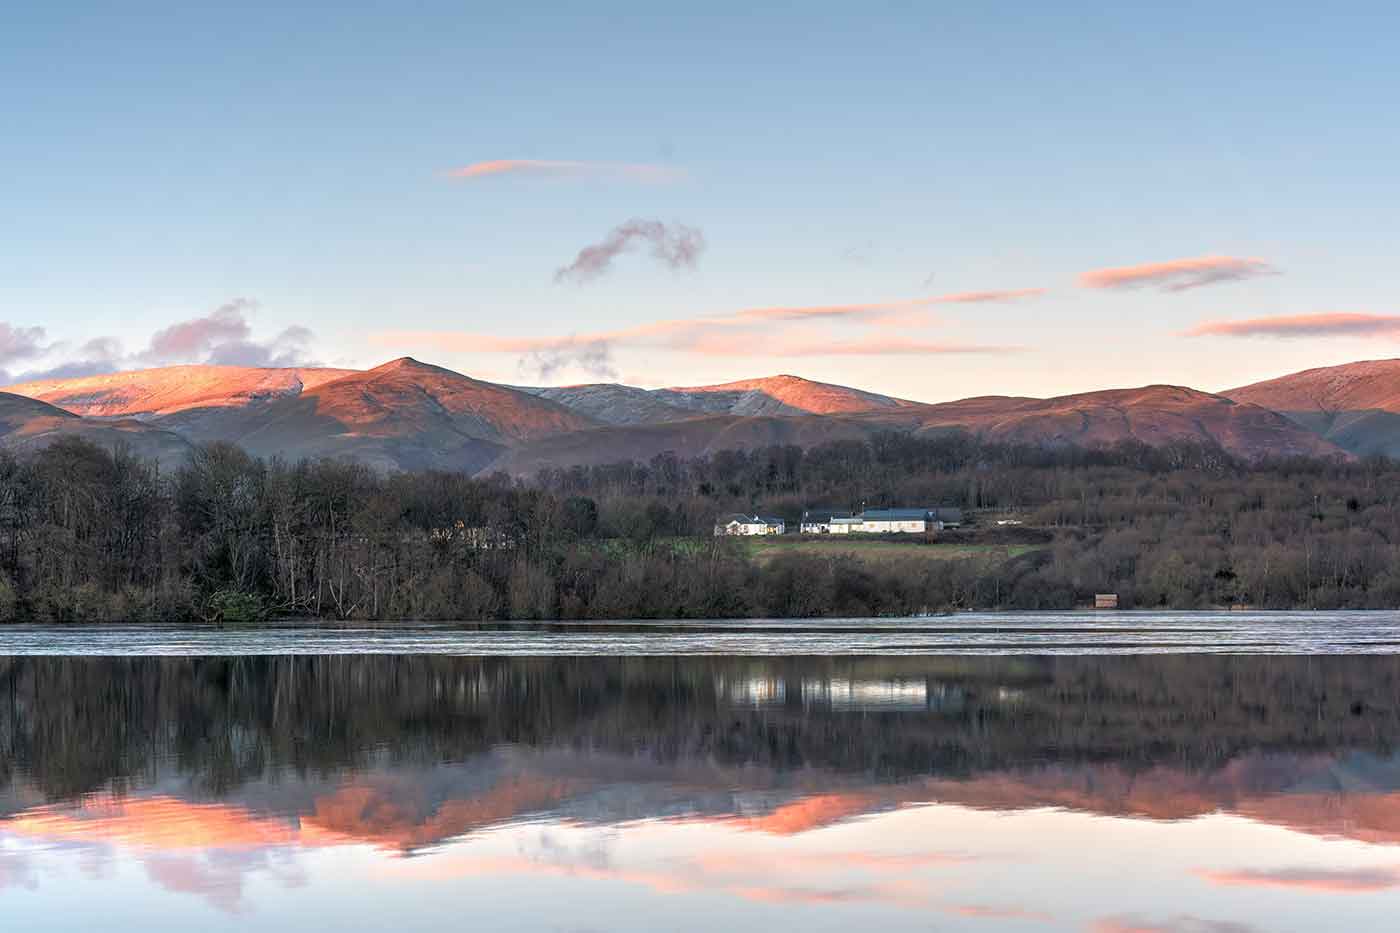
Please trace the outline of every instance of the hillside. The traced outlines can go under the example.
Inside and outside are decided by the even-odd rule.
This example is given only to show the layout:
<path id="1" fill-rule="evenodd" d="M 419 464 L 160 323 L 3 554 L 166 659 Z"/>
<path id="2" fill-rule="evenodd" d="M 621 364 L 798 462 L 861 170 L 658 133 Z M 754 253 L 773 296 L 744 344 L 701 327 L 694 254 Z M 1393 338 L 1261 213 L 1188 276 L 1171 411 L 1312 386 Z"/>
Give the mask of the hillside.
<path id="1" fill-rule="evenodd" d="M 717 385 L 649 390 L 619 384 L 598 384 L 545 388 L 526 388 L 521 390 L 553 400 L 600 422 L 616 426 L 656 424 L 704 416 L 777 417 L 838 414 L 917 407 L 917 403 L 852 388 L 807 380 L 789 374 Z"/>
<path id="2" fill-rule="evenodd" d="M 1182 387 L 1160 385 L 1131 389 L 1108 390 L 1044 399 L 996 397 L 975 398 L 921 408 L 921 429 L 957 427 L 992 440 L 1053 446 L 1074 445 L 1096 447 L 1133 439 L 1153 446 L 1178 441 L 1212 443 L 1248 460 L 1268 456 L 1332 456 L 1341 454 L 1341 450 L 1269 409 Z"/>
<path id="3" fill-rule="evenodd" d="M 521 388 L 525 392 L 554 401 L 572 410 L 604 424 L 618 425 L 656 424 L 696 417 L 697 411 L 672 405 L 660 399 L 654 391 L 618 384 L 586 384 L 574 386 L 538 388 Z"/>
<path id="4" fill-rule="evenodd" d="M 1181 441 L 1214 444 L 1245 459 L 1293 455 L 1346 456 L 1343 450 L 1275 412 L 1190 389 L 1167 386 L 1152 386 L 1137 389 L 1111 390 L 1053 398 L 982 397 L 934 405 L 901 404 L 880 409 L 828 415 L 742 417 L 734 415 L 690 419 L 659 425 L 624 426 L 542 438 L 507 452 L 496 467 L 524 475 L 546 466 L 592 465 L 626 459 L 644 461 L 667 450 L 681 457 L 694 457 L 725 449 L 752 449 L 773 444 L 810 446 L 828 441 L 867 438 L 883 431 L 915 433 L 960 429 L 989 440 L 1037 445 L 1102 447 L 1129 440 L 1155 445 Z"/>
<path id="5" fill-rule="evenodd" d="M 1356 455 L 1380 454 L 1400 457 L 1400 360 L 1377 360 L 1313 369 L 1227 391 L 1221 394 L 1238 401 L 1253 403 L 1277 411 L 1329 441 Z"/>
<path id="6" fill-rule="evenodd" d="M 771 377 L 698 387 L 682 387 L 654 390 L 653 396 L 672 406 L 704 413 L 749 416 L 825 415 L 916 407 L 917 403 L 843 386 L 812 381 L 789 375 Z"/>
<path id="7" fill-rule="evenodd" d="M 70 379 L 29 382 L 8 387 L 6 391 L 44 401 L 79 415 L 97 417 L 162 415 L 197 408 L 240 408 L 294 395 L 329 381 L 353 374 L 354 370 L 315 368 L 274 369 L 226 366 L 187 365 L 121 372 Z"/>
<path id="8" fill-rule="evenodd" d="M 177 434 L 129 419 L 105 421 L 84 418 L 43 402 L 15 394 L 0 391 L 0 447 L 18 451 L 32 450 L 44 447 L 56 440 L 68 437 L 80 437 L 107 449 L 123 446 L 139 457 L 157 461 L 164 468 L 174 467 L 184 460 L 190 449 L 189 443 Z"/>
<path id="9" fill-rule="evenodd" d="M 989 396 L 931 405 L 786 375 L 708 386 L 651 390 L 614 384 L 525 389 L 499 385 L 405 358 L 366 371 L 185 366 L 14 386 L 13 391 L 93 420 L 131 418 L 194 443 L 232 441 L 263 457 L 350 457 L 386 470 L 428 468 L 527 474 L 541 468 L 649 459 L 665 451 L 686 457 L 779 444 L 807 447 L 834 440 L 865 439 L 881 432 L 917 433 L 961 429 L 991 440 L 1049 446 L 1107 446 L 1129 439 L 1155 445 L 1185 440 L 1215 445 L 1246 459 L 1294 455 L 1335 456 L 1378 449 L 1400 453 L 1400 363 L 1356 364 L 1342 380 L 1331 371 L 1316 371 L 1237 391 L 1234 399 L 1171 385 L 1109 390 L 1047 399 Z M 29 433 L 57 430 L 50 415 L 36 416 Z M 1287 418 L 1268 408 L 1283 405 Z"/>
<path id="10" fill-rule="evenodd" d="M 231 439 L 257 455 L 286 457 L 345 456 L 385 469 L 453 469 L 473 471 L 486 467 L 508 446 L 542 436 L 594 427 L 596 422 L 546 399 L 405 358 L 362 372 L 353 373 L 275 401 L 228 424 Z M 156 423 L 173 423 L 169 418 Z"/>

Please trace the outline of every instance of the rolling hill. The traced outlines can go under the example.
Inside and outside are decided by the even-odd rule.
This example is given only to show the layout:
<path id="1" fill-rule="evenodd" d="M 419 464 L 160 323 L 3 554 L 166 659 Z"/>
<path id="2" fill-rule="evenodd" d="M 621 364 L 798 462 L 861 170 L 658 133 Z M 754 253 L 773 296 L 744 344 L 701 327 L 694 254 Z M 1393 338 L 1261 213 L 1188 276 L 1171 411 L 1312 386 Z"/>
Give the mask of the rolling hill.
<path id="1" fill-rule="evenodd" d="M 190 442 L 231 441 L 262 457 L 348 457 L 382 469 L 502 470 L 525 475 L 538 469 L 648 459 L 665 451 L 684 457 L 779 444 L 810 446 L 833 440 L 868 438 L 884 431 L 919 434 L 961 429 L 990 440 L 1048 446 L 1108 446 L 1128 439 L 1154 445 L 1185 441 L 1213 444 L 1245 459 L 1288 455 L 1339 456 L 1372 449 L 1346 432 L 1359 424 L 1374 439 L 1384 417 L 1400 422 L 1400 363 L 1356 364 L 1344 380 L 1320 370 L 1234 391 L 1234 399 L 1173 385 L 1109 390 L 1044 399 L 993 395 L 929 405 L 786 375 L 719 385 L 651 390 L 614 384 L 514 389 L 404 357 L 367 371 L 186 366 L 20 385 L 9 390 L 55 407 L 24 409 L 11 402 L 11 433 L 33 438 L 104 431 L 163 438 L 164 457 L 170 457 L 170 437 Z"/>
<path id="2" fill-rule="evenodd" d="M 547 435 L 593 428 L 597 423 L 554 402 L 496 384 L 477 380 L 405 357 L 364 372 L 354 372 L 223 420 L 223 439 L 234 441 L 256 455 L 290 457 L 346 456 L 385 469 L 449 469 L 475 471 L 486 467 L 511 445 Z M 157 424 L 172 426 L 189 421 L 192 415 L 188 410 L 155 420 Z"/>
<path id="3" fill-rule="evenodd" d="M 1279 414 L 1260 407 L 1182 387 L 1150 386 L 1137 389 L 1110 390 L 1045 399 L 1010 397 L 983 397 L 933 405 L 909 403 L 827 415 L 752 416 L 722 415 L 651 425 L 614 426 L 606 429 L 544 437 L 517 446 L 505 453 L 496 467 L 523 474 L 548 466 L 590 465 L 625 460 L 645 461 L 665 451 L 689 458 L 725 449 L 751 449 L 776 444 L 810 446 L 830 440 L 867 438 L 884 431 L 919 434 L 961 429 L 988 440 L 1036 445 L 1102 447 L 1129 440 L 1155 445 L 1186 441 L 1215 445 L 1246 460 L 1272 456 L 1347 456 L 1340 448 Z"/>
<path id="4" fill-rule="evenodd" d="M 547 388 L 527 388 L 522 390 L 560 403 L 598 421 L 616 426 L 655 424 L 706 416 L 762 417 L 842 414 L 917 407 L 917 403 L 839 385 L 810 381 L 789 374 L 717 385 L 649 390 L 617 384 L 596 384 Z"/>
<path id="5" fill-rule="evenodd" d="M 80 415 L 97 417 L 162 415 L 197 408 L 243 408 L 295 395 L 321 384 L 353 373 L 353 369 L 291 368 L 286 369 L 221 366 L 187 365 L 112 373 L 79 378 L 30 382 L 7 387 L 8 392 L 35 398 Z"/>
<path id="6" fill-rule="evenodd" d="M 726 414 L 744 416 L 826 415 L 917 407 L 918 403 L 842 386 L 812 381 L 789 375 L 777 376 L 706 386 L 654 390 L 653 396 L 673 406 L 709 414 Z"/>
<path id="7" fill-rule="evenodd" d="M 192 445 L 178 434 L 131 419 L 103 421 L 82 417 L 38 400 L 7 392 L 0 392 L 0 448 L 23 451 L 41 448 L 60 438 L 80 437 L 108 449 L 123 446 L 142 459 L 155 460 L 164 468 L 177 466 L 188 456 Z"/>
<path id="8" fill-rule="evenodd" d="M 992 440 L 1053 446 L 1074 445 L 1099 448 L 1129 439 L 1156 446 L 1180 440 L 1216 444 L 1232 454 L 1250 459 L 1266 456 L 1330 456 L 1342 453 L 1336 447 L 1269 409 L 1184 387 L 1157 385 L 1133 389 L 1107 390 L 1046 399 L 985 397 L 928 406 L 922 410 L 920 429 L 957 427 Z"/>
<path id="9" fill-rule="evenodd" d="M 1393 457 L 1400 456 L 1400 360 L 1377 360 L 1309 370 L 1227 391 L 1224 396 L 1272 409 L 1334 444 L 1356 455 L 1380 454 Z"/>

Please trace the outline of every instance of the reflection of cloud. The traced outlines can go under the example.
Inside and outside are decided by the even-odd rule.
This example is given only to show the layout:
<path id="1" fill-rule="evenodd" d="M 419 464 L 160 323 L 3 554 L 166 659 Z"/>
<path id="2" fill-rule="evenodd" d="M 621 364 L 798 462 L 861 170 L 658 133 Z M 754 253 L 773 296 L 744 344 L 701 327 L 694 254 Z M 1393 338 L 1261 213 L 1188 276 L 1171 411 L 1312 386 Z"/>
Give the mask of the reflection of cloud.
<path id="1" fill-rule="evenodd" d="M 1261 259 L 1211 255 L 1207 256 L 1088 271 L 1079 276 L 1079 283 L 1082 287 L 1094 289 L 1127 289 L 1143 287 L 1155 287 L 1168 292 L 1179 292 L 1214 284 L 1236 281 L 1259 276 L 1277 274 L 1277 269 Z"/>
<path id="2" fill-rule="evenodd" d="M 1046 913 L 1026 910 L 1025 908 L 971 904 L 963 904 L 946 908 L 947 912 L 967 918 L 998 920 L 1024 920 L 1042 923 L 1049 923 L 1054 919 Z"/>
<path id="3" fill-rule="evenodd" d="M 32 890 L 39 886 L 32 862 L 28 853 L 0 848 L 0 891 L 10 888 L 22 888 Z"/>
<path id="4" fill-rule="evenodd" d="M 1400 315 L 1386 315 L 1362 313 L 1335 312 L 1285 316 L 1263 317 L 1231 321 L 1204 321 L 1183 332 L 1183 336 L 1269 337 L 1276 338 L 1330 337 L 1400 337 Z"/>
<path id="5" fill-rule="evenodd" d="M 643 182 L 658 183 L 678 180 L 685 177 L 684 170 L 667 165 L 641 163 L 595 162 L 565 160 L 504 159 L 479 162 L 451 170 L 445 174 L 450 178 L 468 180 L 500 176 L 613 178 Z"/>
<path id="6" fill-rule="evenodd" d="M 1336 869 L 1297 867 L 1277 868 L 1279 869 L 1219 871 L 1198 870 L 1195 874 L 1212 884 L 1231 887 L 1278 888 L 1329 893 L 1368 893 L 1400 887 L 1400 868 L 1370 868 Z"/>
<path id="7" fill-rule="evenodd" d="M 1177 915 L 1164 920 L 1146 920 L 1136 916 L 1120 915 L 1101 918 L 1090 926 L 1091 933 L 1257 933 L 1257 929 L 1251 925 L 1222 921 L 1212 921 L 1189 915 Z"/>
<path id="8" fill-rule="evenodd" d="M 651 859 L 645 869 L 616 865 L 607 860 L 567 858 L 561 860 L 520 856 L 472 856 L 444 854 L 431 860 L 398 862 L 384 869 L 390 874 L 420 880 L 447 881 L 491 875 L 574 878 L 639 886 L 661 895 L 704 893 L 755 902 L 812 905 L 858 902 L 875 902 L 912 909 L 941 909 L 953 913 L 962 913 L 957 905 L 942 905 L 930 894 L 928 882 L 909 876 L 909 872 L 924 865 L 918 860 L 898 856 L 885 860 L 874 853 L 863 859 L 860 853 L 818 853 L 786 852 L 780 860 L 758 853 Z M 855 884 L 848 881 L 852 866 L 876 877 Z M 944 864 L 934 859 L 929 865 Z"/>
<path id="9" fill-rule="evenodd" d="M 207 849 L 194 854 L 147 853 L 139 856 L 150 879 L 168 891 L 199 896 L 224 913 L 241 914 L 244 908 L 243 897 L 246 877 L 255 872 L 273 877 L 289 888 L 302 887 L 308 878 L 291 857 L 291 850 L 270 848 L 246 850 Z"/>

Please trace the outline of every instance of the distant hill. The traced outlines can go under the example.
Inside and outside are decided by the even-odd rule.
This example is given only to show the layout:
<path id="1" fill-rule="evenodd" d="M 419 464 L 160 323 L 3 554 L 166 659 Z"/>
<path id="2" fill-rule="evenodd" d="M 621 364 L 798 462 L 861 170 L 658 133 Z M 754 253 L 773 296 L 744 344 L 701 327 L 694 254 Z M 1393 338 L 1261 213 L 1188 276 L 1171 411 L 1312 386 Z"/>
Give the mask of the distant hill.
<path id="1" fill-rule="evenodd" d="M 588 384 L 565 387 L 525 388 L 520 390 L 551 400 L 601 423 L 611 425 L 656 424 L 697 417 L 697 410 L 672 405 L 660 399 L 655 391 L 618 384 Z"/>
<path id="2" fill-rule="evenodd" d="M 228 438 L 258 455 L 287 457 L 346 456 L 386 469 L 449 469 L 475 471 L 490 465 L 508 446 L 546 435 L 592 428 L 598 423 L 547 399 L 404 358 L 364 372 L 355 372 L 277 400 L 229 425 Z M 156 423 L 172 423 L 189 413 L 183 413 Z"/>
<path id="3" fill-rule="evenodd" d="M 240 408 L 294 395 L 328 381 L 352 374 L 354 370 L 318 368 L 260 368 L 225 366 L 186 365 L 123 372 L 68 379 L 29 382 L 7 387 L 8 392 L 35 398 L 80 415 L 98 417 L 162 415 L 197 408 Z"/>
<path id="4" fill-rule="evenodd" d="M 1337 447 L 1266 408 L 1183 387 L 1158 385 L 1132 389 L 1105 390 L 1046 399 L 985 397 L 928 406 L 921 410 L 922 428 L 959 427 L 989 439 L 1034 444 L 1055 445 L 1104 446 L 1128 439 L 1156 445 L 1177 441 L 1211 442 L 1238 456 L 1251 460 L 1267 456 L 1334 456 L 1342 453 Z"/>
<path id="5" fill-rule="evenodd" d="M 867 438 L 881 432 L 926 433 L 959 429 L 987 439 L 1033 445 L 1102 447 L 1129 440 L 1155 445 L 1186 441 L 1216 445 L 1247 460 L 1271 456 L 1347 456 L 1343 450 L 1273 411 L 1187 388 L 1168 386 L 1151 386 L 1137 389 L 1111 390 L 1052 398 L 984 397 L 933 405 L 906 403 L 829 415 L 750 416 L 725 415 L 652 425 L 618 426 L 576 434 L 548 436 L 518 446 L 504 454 L 497 467 L 524 474 L 546 466 L 590 465 L 629 459 L 644 461 L 667 450 L 689 458 L 724 449 L 751 449 L 776 444 L 810 446 L 830 440 Z"/>
<path id="6" fill-rule="evenodd" d="M 707 413 L 752 416 L 826 415 L 914 407 L 917 403 L 842 386 L 812 381 L 789 375 L 771 377 L 706 386 L 654 390 L 655 397 L 673 406 Z"/>
<path id="7" fill-rule="evenodd" d="M 1224 395 L 1238 401 L 1256 404 L 1279 412 L 1325 439 L 1354 454 L 1400 457 L 1400 360 L 1377 360 L 1313 369 L 1227 391 Z"/>
<path id="8" fill-rule="evenodd" d="M 548 388 L 527 388 L 522 390 L 549 398 L 605 424 L 616 425 L 657 424 L 704 416 L 729 415 L 748 417 L 826 415 L 913 407 L 917 403 L 839 385 L 817 382 L 787 375 L 769 377 L 709 386 L 649 390 L 617 384 L 598 384 Z"/>
<path id="9" fill-rule="evenodd" d="M 103 421 L 85 418 L 40 401 L 11 393 L 0 392 L 0 447 L 18 451 L 39 449 L 60 438 L 80 437 L 108 449 L 124 446 L 141 459 L 155 460 L 164 468 L 172 468 L 184 461 L 191 449 L 190 444 L 178 434 L 130 419 Z"/>
<path id="10" fill-rule="evenodd" d="M 19 385 L 9 390 L 60 408 L 15 412 L 11 419 L 31 418 L 19 436 L 38 436 L 48 432 L 91 433 L 100 426 L 134 435 L 141 428 L 199 443 L 230 440 L 261 456 L 350 458 L 384 469 L 507 470 L 521 475 L 543 467 L 644 460 L 667 451 L 683 457 L 779 444 L 807 447 L 834 440 L 868 438 L 880 432 L 922 433 L 960 429 L 988 439 L 1047 446 L 1105 446 L 1129 439 L 1157 445 L 1185 440 L 1213 444 L 1244 458 L 1296 455 L 1345 456 L 1344 450 L 1370 451 L 1341 428 L 1360 422 L 1376 437 L 1381 416 L 1400 422 L 1400 390 L 1383 395 L 1400 363 L 1356 365 L 1366 380 L 1319 381 L 1320 386 L 1264 395 L 1257 386 L 1236 391 L 1234 399 L 1173 385 L 1110 390 L 1046 399 L 991 396 L 928 405 L 789 375 L 709 386 L 652 390 L 614 384 L 522 389 L 479 380 L 405 357 L 367 371 L 185 366 Z M 1338 416 L 1329 405 L 1382 408 Z M 84 417 L 67 427 L 54 420 L 70 413 Z M 1270 409 L 1276 404 L 1291 405 L 1286 417 Z M 1309 374 L 1261 385 L 1282 385 Z"/>

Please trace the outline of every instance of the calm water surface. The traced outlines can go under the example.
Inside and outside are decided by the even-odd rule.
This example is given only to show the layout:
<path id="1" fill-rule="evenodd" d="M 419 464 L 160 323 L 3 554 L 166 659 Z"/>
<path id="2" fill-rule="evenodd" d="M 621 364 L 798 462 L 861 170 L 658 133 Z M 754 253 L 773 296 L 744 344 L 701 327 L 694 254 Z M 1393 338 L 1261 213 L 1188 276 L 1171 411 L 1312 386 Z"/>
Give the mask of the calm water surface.
<path id="1" fill-rule="evenodd" d="M 95 630 L 0 629 L 0 929 L 399 930 L 1033 930 L 1114 931 L 1393 930 L 1400 908 L 1400 657 L 1332 634 L 1333 654 L 1300 649 L 1304 617 L 1229 623 L 1229 618 L 1068 617 L 1084 642 L 1195 635 L 1203 649 L 1219 637 L 1276 641 L 1284 653 L 1037 654 L 1047 619 L 996 620 L 1015 655 L 982 655 L 960 618 L 924 621 L 867 636 L 823 623 L 812 639 L 838 639 L 830 653 L 802 650 L 799 630 L 781 625 L 751 636 L 754 651 L 693 656 L 691 642 L 670 643 L 673 656 L 603 656 L 602 647 L 641 631 L 282 631 L 264 634 L 136 629 L 127 633 L 182 657 L 81 656 L 83 638 L 97 637 L 98 654 L 117 653 Z M 1355 617 L 1363 644 L 1385 642 L 1394 617 Z M 665 640 L 704 634 L 674 626 L 649 633 Z M 948 648 L 911 654 L 908 634 Z M 505 656 L 507 643 L 535 656 Z"/>

